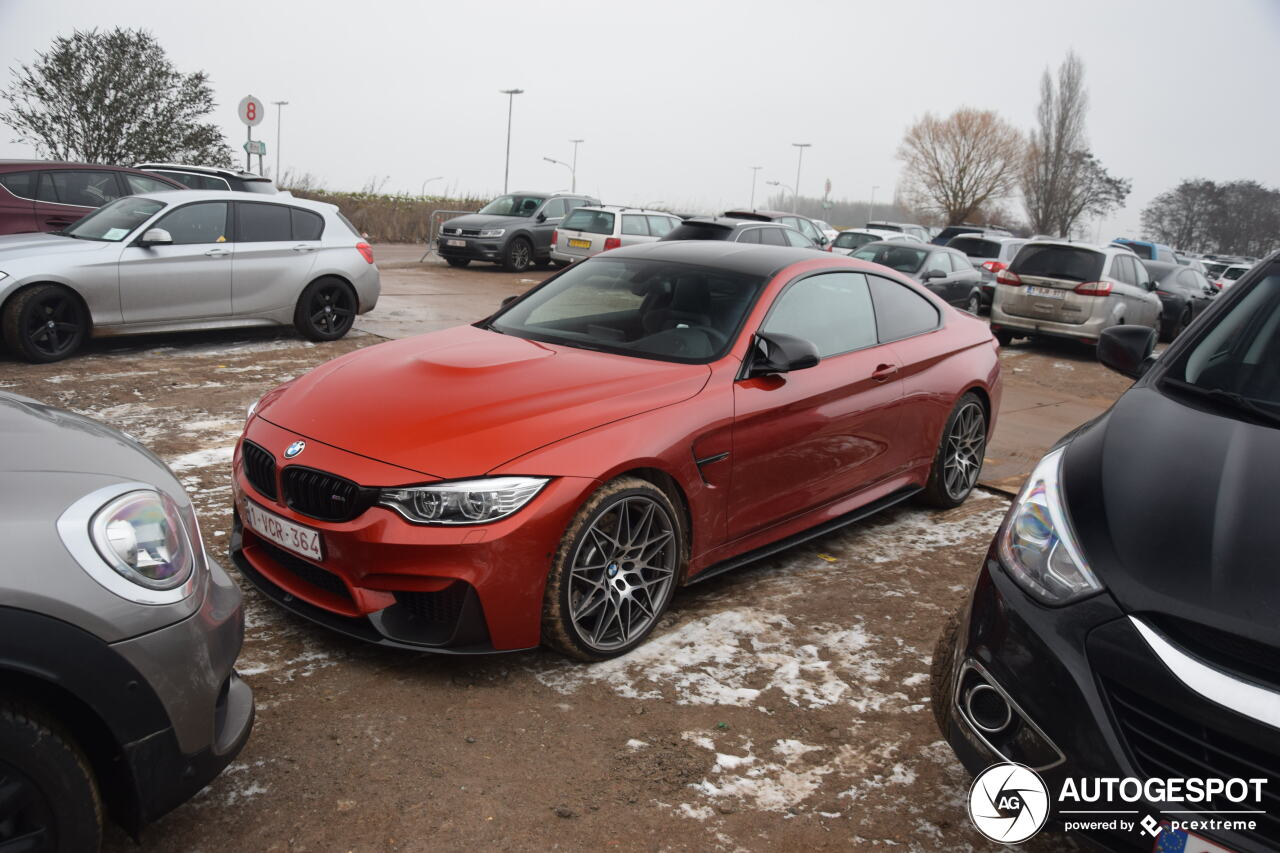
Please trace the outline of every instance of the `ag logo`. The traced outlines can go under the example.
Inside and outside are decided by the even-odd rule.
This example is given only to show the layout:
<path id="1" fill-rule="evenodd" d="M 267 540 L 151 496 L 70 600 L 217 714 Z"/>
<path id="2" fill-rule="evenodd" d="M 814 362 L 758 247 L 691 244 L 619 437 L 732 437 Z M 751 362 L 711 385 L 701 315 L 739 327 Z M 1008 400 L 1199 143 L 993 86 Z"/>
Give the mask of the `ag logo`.
<path id="1" fill-rule="evenodd" d="M 283 454 L 286 459 L 292 459 L 301 453 L 305 447 L 305 442 L 301 440 L 298 440 L 289 445 L 286 449 Z"/>
<path id="2" fill-rule="evenodd" d="M 1050 799 L 1047 788 L 1040 776 L 1028 767 L 1014 763 L 1003 763 L 991 766 L 976 778 L 971 788 L 968 803 L 970 817 L 977 829 L 990 840 L 1008 844 L 1020 843 L 1034 836 L 1046 822 L 1050 807 Z"/>

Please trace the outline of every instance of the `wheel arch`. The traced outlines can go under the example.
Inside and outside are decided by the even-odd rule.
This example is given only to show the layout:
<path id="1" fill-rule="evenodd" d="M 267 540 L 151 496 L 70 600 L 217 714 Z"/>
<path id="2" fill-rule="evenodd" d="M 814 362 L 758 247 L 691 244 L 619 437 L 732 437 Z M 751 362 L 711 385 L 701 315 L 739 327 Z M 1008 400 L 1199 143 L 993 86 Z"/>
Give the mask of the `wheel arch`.
<path id="1" fill-rule="evenodd" d="M 974 383 L 964 389 L 960 395 L 956 398 L 958 402 L 966 393 L 972 393 L 977 396 L 982 406 L 987 423 L 988 433 L 988 441 L 994 426 L 991 397 L 986 387 L 979 383 Z"/>
<path id="2" fill-rule="evenodd" d="M 83 295 L 67 282 L 50 279 L 43 279 L 24 282 L 6 293 L 0 301 L 0 317 L 6 312 L 14 299 L 20 294 L 38 286 L 46 285 L 59 287 L 71 293 L 79 304 L 88 321 L 88 333 L 91 334 L 94 326 L 93 316 Z"/>

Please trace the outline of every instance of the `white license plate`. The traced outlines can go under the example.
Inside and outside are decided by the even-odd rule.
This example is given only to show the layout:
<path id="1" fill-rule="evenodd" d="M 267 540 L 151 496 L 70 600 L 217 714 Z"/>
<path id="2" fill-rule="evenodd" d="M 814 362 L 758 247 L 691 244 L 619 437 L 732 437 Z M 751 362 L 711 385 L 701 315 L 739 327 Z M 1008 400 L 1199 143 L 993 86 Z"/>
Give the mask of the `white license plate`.
<path id="1" fill-rule="evenodd" d="M 446 239 L 446 245 L 456 247 L 466 247 L 467 245 L 466 241 L 457 239 Z"/>
<path id="2" fill-rule="evenodd" d="M 1042 287 L 1029 285 L 1026 289 L 1027 294 L 1031 296 L 1061 300 L 1065 298 L 1065 292 L 1055 288 Z"/>
<path id="3" fill-rule="evenodd" d="M 323 551 L 322 538 L 320 533 L 282 518 L 259 507 L 251 501 L 246 500 L 244 505 L 245 513 L 245 523 L 259 535 L 288 550 L 319 562 L 323 559 Z"/>

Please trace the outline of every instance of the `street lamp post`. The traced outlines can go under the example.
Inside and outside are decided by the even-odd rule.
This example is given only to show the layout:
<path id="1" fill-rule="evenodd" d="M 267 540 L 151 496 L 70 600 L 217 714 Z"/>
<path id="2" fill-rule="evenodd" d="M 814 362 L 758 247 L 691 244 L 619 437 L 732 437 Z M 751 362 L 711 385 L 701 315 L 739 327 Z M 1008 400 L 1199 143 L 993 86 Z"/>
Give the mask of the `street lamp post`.
<path id="1" fill-rule="evenodd" d="M 570 164 L 548 157 L 544 156 L 543 159 L 548 162 L 564 166 L 571 171 L 571 183 L 575 188 L 571 190 L 571 192 L 576 191 L 576 175 L 574 173 L 574 169 Z"/>
<path id="2" fill-rule="evenodd" d="M 793 191 L 793 213 L 797 212 L 798 198 L 798 188 L 800 183 L 801 168 L 804 148 L 811 147 L 811 143 L 792 143 L 793 147 L 798 147 L 798 157 L 796 181 Z"/>
<path id="3" fill-rule="evenodd" d="M 511 131 L 513 104 L 514 96 L 518 94 L 522 94 L 525 90 L 517 88 L 500 90 L 500 93 L 508 95 L 509 99 L 508 125 L 507 129 L 506 160 L 504 170 L 504 195 L 508 190 Z"/>
<path id="4" fill-rule="evenodd" d="M 871 189 L 871 196 L 868 209 L 868 222 L 871 222 L 874 218 L 874 203 L 875 193 L 878 188 L 878 185 L 873 185 Z"/>
<path id="5" fill-rule="evenodd" d="M 576 165 L 578 153 L 578 145 L 585 141 L 584 139 L 571 139 L 569 140 L 574 146 L 574 148 L 571 171 L 571 192 L 576 192 Z"/>
<path id="6" fill-rule="evenodd" d="M 766 182 L 767 185 L 772 186 L 776 186 L 791 191 L 794 199 L 795 191 L 796 189 L 779 181 L 772 180 Z M 794 205 L 793 207 L 793 213 L 794 211 Z"/>
<path id="7" fill-rule="evenodd" d="M 276 166 L 274 178 L 278 186 L 280 178 L 281 140 L 282 107 L 288 105 L 289 101 L 281 100 L 272 102 L 277 108 L 277 133 L 276 156 Z"/>
<path id="8" fill-rule="evenodd" d="M 425 196 L 425 188 L 427 184 L 433 181 L 443 179 L 443 176 L 434 176 L 424 180 L 421 187 L 420 192 L 420 197 Z"/>
<path id="9" fill-rule="evenodd" d="M 753 171 L 752 182 L 750 209 L 754 210 L 754 197 L 758 172 L 763 166 L 753 166 L 749 168 Z"/>

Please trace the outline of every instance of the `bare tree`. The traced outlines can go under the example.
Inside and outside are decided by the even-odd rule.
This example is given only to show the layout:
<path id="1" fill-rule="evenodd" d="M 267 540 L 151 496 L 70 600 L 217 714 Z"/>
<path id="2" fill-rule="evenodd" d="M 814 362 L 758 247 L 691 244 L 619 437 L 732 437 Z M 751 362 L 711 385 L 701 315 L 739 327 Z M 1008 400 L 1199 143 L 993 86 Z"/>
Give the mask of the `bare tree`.
<path id="1" fill-rule="evenodd" d="M 1083 216 L 1101 216 L 1122 205 L 1130 189 L 1130 181 L 1110 176 L 1088 148 L 1085 128 L 1088 98 L 1084 83 L 1084 65 L 1074 52 L 1069 52 L 1058 70 L 1056 81 L 1047 68 L 1042 75 L 1036 126 L 1031 132 L 1021 179 L 1021 186 L 1028 223 L 1034 232 L 1067 236 Z"/>
<path id="2" fill-rule="evenodd" d="M 935 212 L 948 224 L 960 224 L 980 209 L 1008 196 L 1015 188 L 1024 153 L 1023 134 L 992 111 L 962 108 L 944 119 L 928 113 L 908 130 L 898 151 L 898 158 L 904 162 L 902 184 L 903 196 L 912 206 Z"/>
<path id="3" fill-rule="evenodd" d="M 200 121 L 216 106 L 206 73 L 180 74 L 168 59 L 163 48 L 149 32 L 116 28 L 106 32 L 77 30 L 69 37 L 56 37 L 47 53 L 37 53 L 36 62 L 14 69 L 14 82 L 2 93 L 11 108 L 0 113 L 0 120 L 17 132 L 19 139 L 33 145 L 42 157 L 122 165 L 151 160 L 231 165 L 230 151 L 216 123 Z"/>
<path id="4" fill-rule="evenodd" d="M 1173 189 L 1160 194 L 1140 213 L 1143 233 L 1156 240 L 1185 250 L 1201 252 L 1216 251 L 1219 247 L 1210 230 L 1219 208 L 1222 189 L 1210 180 L 1186 179 Z"/>

